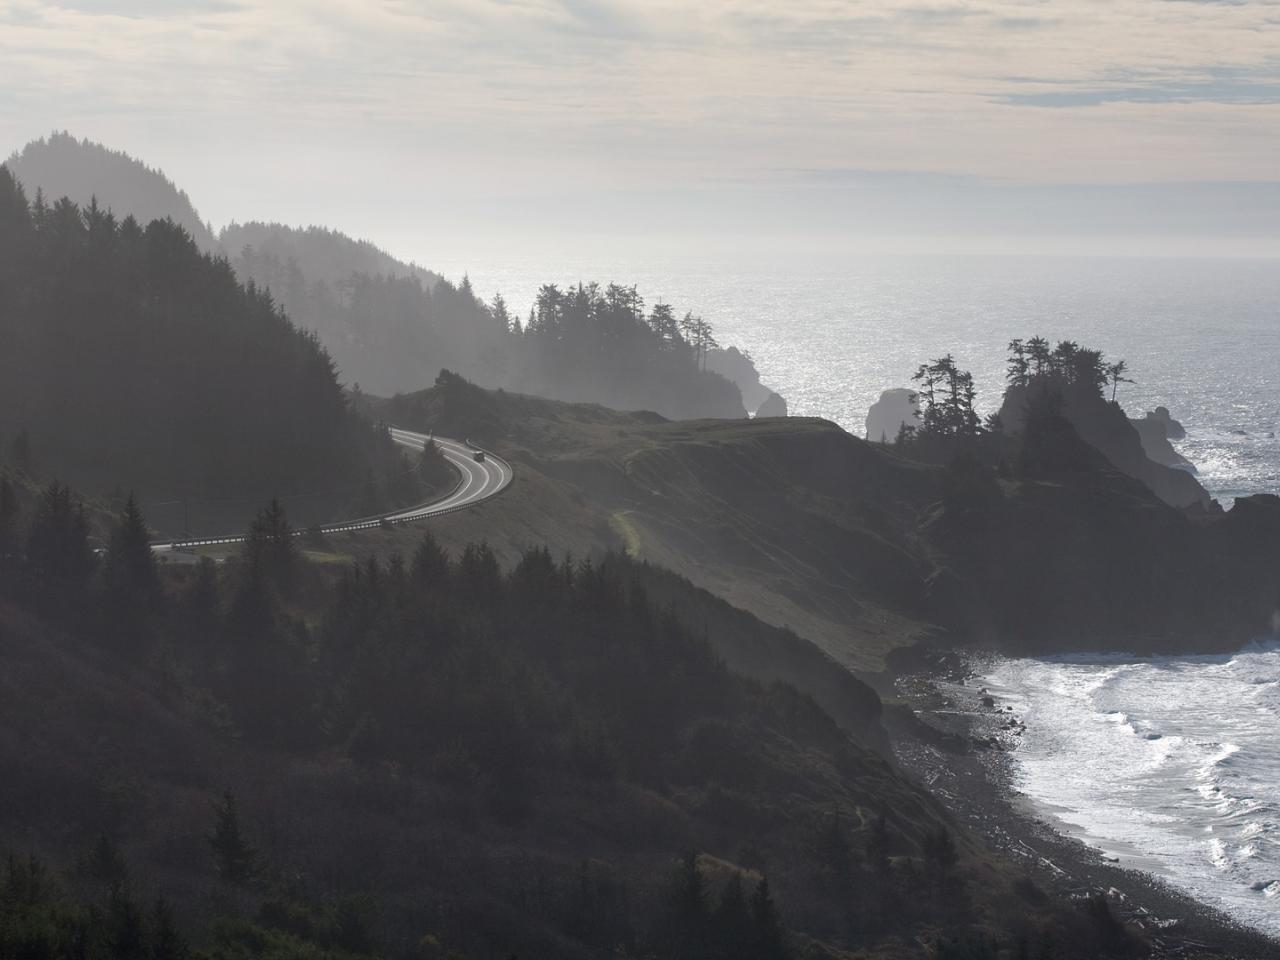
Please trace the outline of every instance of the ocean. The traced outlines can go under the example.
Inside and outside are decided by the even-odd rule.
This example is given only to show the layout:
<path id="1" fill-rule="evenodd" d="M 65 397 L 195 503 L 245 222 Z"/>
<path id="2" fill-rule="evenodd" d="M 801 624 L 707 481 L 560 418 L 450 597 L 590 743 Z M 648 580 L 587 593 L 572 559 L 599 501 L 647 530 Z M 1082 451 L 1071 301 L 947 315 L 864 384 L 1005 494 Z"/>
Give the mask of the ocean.
<path id="1" fill-rule="evenodd" d="M 750 257 L 717 254 L 609 258 L 531 255 L 469 264 L 472 284 L 486 298 L 499 290 L 523 315 L 543 282 L 613 281 L 636 285 L 650 304 L 659 298 L 708 318 L 721 341 L 750 351 L 764 380 L 787 399 L 792 414 L 825 417 L 862 436 L 867 409 L 885 388 L 908 385 L 918 363 L 948 352 L 974 373 L 983 412 L 999 407 L 1008 340 L 1036 335 L 1077 341 L 1127 361 L 1135 383 L 1122 385 L 1119 398 L 1132 417 L 1164 404 L 1188 431 L 1177 447 L 1196 466 L 1204 486 L 1227 507 L 1240 495 L 1280 492 L 1280 396 L 1274 385 L 1280 357 L 1280 262 L 1271 260 L 1011 257 L 981 256 L 880 257 L 789 254 L 783 244 L 775 254 Z M 1280 934 L 1280 648 L 1259 647 L 1228 657 L 1138 659 L 1109 656 L 1003 661 L 983 681 L 1028 724 L 1013 757 L 1016 785 L 1064 829 L 1133 867 L 1150 871 L 1241 920 Z M 468 263 L 437 266 L 456 278 Z"/>
<path id="2" fill-rule="evenodd" d="M 981 680 L 1000 706 L 1009 706 L 1026 727 L 1013 754 L 1015 786 L 1064 831 L 1100 849 L 1124 866 L 1147 870 L 1242 921 L 1280 937 L 1280 742 L 1276 736 L 1280 714 L 1280 649 L 1260 646 L 1227 656 L 1137 659 L 1111 656 L 1005 660 L 995 663 Z"/>

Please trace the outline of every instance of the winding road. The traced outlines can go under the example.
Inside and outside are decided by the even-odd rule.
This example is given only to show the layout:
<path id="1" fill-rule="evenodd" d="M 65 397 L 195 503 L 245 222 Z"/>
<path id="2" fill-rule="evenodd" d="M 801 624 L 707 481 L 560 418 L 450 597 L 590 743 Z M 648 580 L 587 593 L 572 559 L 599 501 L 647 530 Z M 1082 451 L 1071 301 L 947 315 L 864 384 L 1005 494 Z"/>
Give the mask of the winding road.
<path id="1" fill-rule="evenodd" d="M 470 443 L 392 427 L 390 433 L 395 443 L 421 453 L 428 440 L 434 440 L 443 455 L 459 471 L 461 478 L 454 490 L 446 496 L 412 507 L 374 516 L 322 525 L 321 533 L 335 533 L 369 529 L 389 524 L 404 524 L 450 513 L 473 506 L 496 495 L 508 486 L 513 478 L 513 470 L 505 461 L 486 451 L 480 461 L 475 460 L 480 448 Z M 240 543 L 246 538 L 242 535 L 156 542 L 151 545 L 154 552 L 161 553 L 192 547 Z"/>

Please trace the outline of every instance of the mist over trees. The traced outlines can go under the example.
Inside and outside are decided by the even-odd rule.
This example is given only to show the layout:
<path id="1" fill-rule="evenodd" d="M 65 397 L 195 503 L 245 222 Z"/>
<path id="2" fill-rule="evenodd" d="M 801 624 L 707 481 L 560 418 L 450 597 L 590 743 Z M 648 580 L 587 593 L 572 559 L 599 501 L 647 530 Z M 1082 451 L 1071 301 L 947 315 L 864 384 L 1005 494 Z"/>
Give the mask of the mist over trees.
<path id="1" fill-rule="evenodd" d="M 253 503 L 269 496 L 309 495 L 319 513 L 356 499 L 366 486 L 412 472 L 384 430 L 377 430 L 350 409 L 330 359 L 314 335 L 296 329 L 265 290 L 239 284 L 228 263 L 201 253 L 184 228 L 164 219 L 144 226 L 130 216 L 121 221 L 95 204 L 82 210 L 69 200 L 30 202 L 7 169 L 0 170 L 0 355 L 0 438 L 22 445 L 21 460 L 44 477 L 56 477 L 91 493 L 134 488 L 141 498 L 196 498 Z"/>
<path id="2" fill-rule="evenodd" d="M 531 324 L 514 316 L 500 296 L 487 304 L 479 300 L 466 277 L 453 284 L 428 270 L 398 260 L 368 241 L 359 241 L 323 227 L 295 228 L 260 222 L 227 225 L 217 237 L 200 220 L 186 195 L 159 173 L 124 154 L 60 133 L 30 144 L 12 160 L 17 180 L 52 197 L 68 196 L 87 207 L 96 197 L 98 207 L 142 222 L 168 218 L 188 231 L 203 250 L 225 255 L 238 279 L 268 293 L 296 325 L 314 334 L 333 359 L 342 383 L 382 396 L 428 387 L 442 368 L 454 371 L 477 383 L 566 400 L 599 403 L 621 409 L 651 409 L 671 418 L 744 417 L 747 413 L 735 383 L 706 370 L 708 357 L 718 345 L 710 324 L 690 311 L 678 315 L 670 305 L 656 304 L 647 316 L 639 292 L 626 286 L 543 287 Z"/>
<path id="3" fill-rule="evenodd" d="M 717 345 L 710 324 L 690 313 L 678 321 L 672 306 L 658 302 L 646 315 L 644 300 L 636 288 L 612 284 L 602 288 L 592 282 L 563 290 L 551 283 L 542 287 L 526 324 L 513 335 L 513 354 L 524 362 L 512 365 L 509 375 L 512 388 L 566 400 L 598 402 L 619 409 L 650 409 L 673 418 L 745 416 L 740 391 L 730 380 L 704 369 L 706 353 Z"/>
<path id="4" fill-rule="evenodd" d="M 65 196 L 86 207 L 95 196 L 103 207 L 111 207 L 122 217 L 131 215 L 142 224 L 167 219 L 184 228 L 203 251 L 214 251 L 219 246 L 212 228 L 201 219 L 187 194 L 160 172 L 122 151 L 113 150 L 87 139 L 79 140 L 64 131 L 56 131 L 47 137 L 32 141 L 8 158 L 6 165 L 13 176 L 28 187 L 33 200 L 38 190 L 48 202 Z"/>

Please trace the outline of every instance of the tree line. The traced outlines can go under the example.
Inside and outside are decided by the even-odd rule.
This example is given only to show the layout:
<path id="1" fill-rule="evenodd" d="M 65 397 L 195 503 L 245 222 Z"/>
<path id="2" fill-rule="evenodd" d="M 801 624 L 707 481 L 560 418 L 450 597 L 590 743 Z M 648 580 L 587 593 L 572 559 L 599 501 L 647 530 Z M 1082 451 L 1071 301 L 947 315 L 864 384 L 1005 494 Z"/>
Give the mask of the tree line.
<path id="1" fill-rule="evenodd" d="M 1045 410 L 1061 409 L 1068 391 L 1104 399 L 1108 386 L 1113 404 L 1120 384 L 1134 382 L 1127 377 L 1128 365 L 1122 358 L 1110 363 L 1102 352 L 1065 339 L 1053 346 L 1042 336 L 1012 340 L 1008 346 L 1009 358 L 1006 367 L 1007 388 L 1018 391 Z M 1000 433 L 1003 427 L 997 413 L 982 419 L 975 410 L 977 395 L 972 374 L 961 368 L 951 353 L 919 365 L 911 380 L 919 386 L 911 399 L 919 405 L 918 424 L 905 424 L 895 440 L 898 444 L 972 442 L 989 433 Z"/>
<path id="2" fill-rule="evenodd" d="M 868 943 L 905 925 L 954 922 L 967 908 L 958 847 L 941 824 L 917 839 L 909 804 L 887 815 L 868 807 L 883 795 L 883 762 L 850 740 L 812 701 L 783 685 L 762 686 L 729 673 L 700 632 L 648 597 L 642 567 L 619 555 L 581 562 L 532 548 L 506 572 L 488 545 L 473 542 L 454 557 L 427 533 L 409 556 L 360 560 L 336 575 L 302 559 L 300 538 L 279 502 L 268 503 L 250 524 L 242 551 L 233 561 L 162 571 L 148 545 L 145 519 L 130 498 L 95 552 L 85 510 L 68 488 L 53 484 L 40 494 L 21 545 L 0 553 L 0 592 L 134 670 L 152 663 L 191 691 L 184 696 L 219 703 L 236 742 L 294 758 L 344 756 L 374 782 L 392 768 L 417 783 L 414 818 L 478 838 L 498 829 L 536 848 L 555 835 L 565 793 L 583 796 L 621 822 L 644 814 L 626 797 L 701 795 L 690 811 L 696 844 L 714 844 L 726 830 L 742 838 L 749 873 L 707 874 L 706 858 L 689 854 L 691 834 L 684 828 L 628 838 L 618 855 L 646 867 L 547 865 L 545 879 L 492 881 L 464 864 L 435 879 L 477 911 L 470 921 L 432 932 L 465 954 L 485 955 L 545 936 L 544 927 L 589 951 L 616 950 L 656 958 L 728 957 L 777 960 L 797 954 L 786 916 L 849 943 Z M 255 798 L 221 792 L 209 799 L 207 865 L 188 864 L 242 900 L 261 902 L 237 937 L 311 936 L 311 949 L 328 949 L 319 934 L 323 902 L 290 888 L 243 818 Z M 359 874 L 365 856 L 337 823 L 320 820 L 328 855 Z M 835 794 L 802 785 L 835 776 L 843 784 Z M 807 771 L 795 781 L 798 756 Z"/>
<path id="3" fill-rule="evenodd" d="M 96 494 L 131 487 L 144 499 L 201 498 L 210 503 L 338 490 L 334 495 L 315 498 L 314 515 L 322 520 L 349 507 L 361 485 L 403 475 L 408 468 L 389 436 L 350 409 L 331 360 L 314 335 L 296 329 L 265 290 L 238 283 L 228 262 L 200 253 L 185 230 L 169 221 L 119 221 L 94 203 L 82 210 L 65 198 L 51 204 L 39 195 L 31 201 L 6 169 L 0 170 L 0 355 L 0 437 L 15 437 L 14 458 Z M 253 510 L 232 504 L 225 513 L 238 522 Z"/>

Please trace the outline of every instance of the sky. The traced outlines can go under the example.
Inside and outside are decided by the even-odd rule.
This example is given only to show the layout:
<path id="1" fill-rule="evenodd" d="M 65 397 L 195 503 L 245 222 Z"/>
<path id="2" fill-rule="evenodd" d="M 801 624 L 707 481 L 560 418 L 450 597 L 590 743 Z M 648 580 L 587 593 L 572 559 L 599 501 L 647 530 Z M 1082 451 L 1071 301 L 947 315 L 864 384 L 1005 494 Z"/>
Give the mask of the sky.
<path id="1" fill-rule="evenodd" d="M 477 251 L 542 243 L 554 249 L 595 236 L 680 246 L 716 236 L 745 242 L 852 243 L 874 249 L 981 248 L 1280 255 L 1280 0 L 883 0 L 701 0 L 62 0 L 0 0 L 0 155 L 57 128 L 124 150 L 167 172 L 215 225 L 252 218 L 333 225 L 427 264 L 442 245 Z"/>

